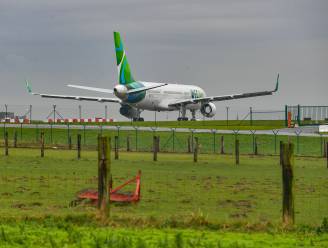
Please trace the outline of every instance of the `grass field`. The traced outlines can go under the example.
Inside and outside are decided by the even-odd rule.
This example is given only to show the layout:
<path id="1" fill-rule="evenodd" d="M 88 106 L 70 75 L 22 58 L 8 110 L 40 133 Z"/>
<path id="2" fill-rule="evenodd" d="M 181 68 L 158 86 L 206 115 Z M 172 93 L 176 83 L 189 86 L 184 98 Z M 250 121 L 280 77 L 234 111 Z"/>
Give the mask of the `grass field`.
<path id="1" fill-rule="evenodd" d="M 99 128 L 95 129 L 52 129 L 48 128 L 44 129 L 38 128 L 6 128 L 0 127 L 0 144 L 3 144 L 4 130 L 8 131 L 9 139 L 11 146 L 13 142 L 14 133 L 17 133 L 18 146 L 27 146 L 34 145 L 38 146 L 41 132 L 45 132 L 45 141 L 48 146 L 67 146 L 69 137 L 71 137 L 73 145 L 76 143 L 78 133 L 82 135 L 82 143 L 85 149 L 95 149 L 98 134 L 103 134 L 113 136 L 118 135 L 121 150 L 126 150 L 127 137 L 130 137 L 131 150 L 137 151 L 152 151 L 153 135 L 160 135 L 160 150 L 164 152 L 182 152 L 184 153 L 188 151 L 188 137 L 199 137 L 200 153 L 219 153 L 221 148 L 220 138 L 224 135 L 224 149 L 226 153 L 233 153 L 235 140 L 237 137 L 240 142 L 240 152 L 243 154 L 254 154 L 254 142 L 257 140 L 259 154 L 273 155 L 279 153 L 279 142 L 288 140 L 287 136 L 262 135 L 230 134 L 209 133 L 173 132 L 156 132 L 135 130 L 131 131 L 112 131 Z M 292 135 L 290 138 L 295 145 L 296 154 L 304 156 L 324 156 L 323 145 L 324 137 L 311 137 L 301 136 L 298 138 Z"/>
<path id="2" fill-rule="evenodd" d="M 0 242 L 0 247 L 101 247 L 124 248 L 130 247 L 141 248 L 180 248 L 185 247 L 192 248 L 194 247 L 215 248 L 243 248 L 250 247 L 254 248 L 277 247 L 328 247 L 328 234 L 298 233 L 245 233 L 187 229 L 159 229 L 149 228 L 143 229 L 121 228 L 109 228 L 90 226 L 84 226 L 72 225 L 66 222 L 62 223 L 53 223 L 49 221 L 40 225 L 39 223 L 22 223 L 18 225 L 12 224 L 1 225 Z"/>
<path id="3" fill-rule="evenodd" d="M 142 169 L 141 201 L 137 204 L 128 205 L 112 204 L 110 221 L 105 223 L 97 221 L 97 212 L 94 207 L 83 205 L 69 207 L 70 201 L 74 199 L 76 192 L 83 188 L 97 188 L 97 155 L 95 151 L 82 151 L 82 160 L 76 160 L 76 151 L 58 150 L 46 150 L 44 158 L 40 158 L 40 150 L 19 148 L 11 149 L 8 157 L 3 156 L 3 150 L 0 154 L 0 246 L 11 247 L 21 246 L 30 247 L 215 247 L 281 247 L 323 247 L 327 244 L 328 236 L 316 231 L 328 214 L 327 204 L 328 200 L 328 178 L 324 160 L 317 158 L 297 158 L 295 162 L 295 187 L 296 231 L 289 232 L 281 231 L 281 173 L 278 157 L 250 156 L 242 156 L 240 166 L 234 165 L 233 157 L 228 155 L 221 156 L 204 154 L 200 155 L 198 163 L 193 163 L 191 154 L 183 154 L 159 153 L 159 162 L 152 162 L 152 153 L 121 153 L 118 161 L 113 160 L 112 167 L 114 186 L 134 176 L 138 169 Z"/>
<path id="4" fill-rule="evenodd" d="M 114 186 L 134 176 L 138 169 L 142 169 L 142 200 L 139 204 L 126 206 L 118 205 L 113 206 L 113 215 L 122 218 L 153 218 L 160 222 L 164 222 L 173 218 L 184 219 L 201 217 L 211 222 L 230 223 L 267 223 L 280 224 L 281 214 L 281 174 L 278 157 L 242 157 L 240 166 L 234 165 L 232 156 L 200 155 L 198 163 L 193 163 L 191 154 L 159 154 L 159 162 L 152 162 L 152 153 L 122 153 L 120 160 L 114 161 L 112 166 L 114 182 Z M 43 216 L 49 214 L 59 215 L 87 213 L 94 210 L 80 206 L 73 208 L 68 207 L 70 201 L 74 199 L 76 191 L 86 188 L 97 188 L 97 169 L 96 152 L 84 151 L 82 160 L 77 161 L 75 151 L 51 150 L 46 150 L 46 157 L 42 159 L 39 155 L 40 151 L 36 149 L 11 149 L 9 157 L 0 156 L 0 193 L 2 199 L 0 203 L 0 215 L 22 217 L 27 216 L 34 217 Z M 328 215 L 327 203 L 328 199 L 328 185 L 327 170 L 324 159 L 304 158 L 296 159 L 295 175 L 296 197 L 296 219 L 298 224 L 320 224 L 323 218 Z"/>
<path id="5" fill-rule="evenodd" d="M 285 127 L 285 120 L 253 120 L 252 122 L 249 120 L 229 120 L 228 122 L 225 120 L 201 120 L 199 121 L 156 121 L 158 122 L 153 121 L 135 122 L 128 121 L 120 122 L 109 122 L 104 125 L 113 126 L 124 126 L 147 127 L 159 127 L 176 128 L 209 129 L 232 130 L 268 130 L 281 128 Z M 35 123 L 41 124 L 44 122 L 32 122 Z M 90 125 L 100 125 L 95 123 L 93 124 L 87 124 Z M 63 122 L 62 125 L 66 125 Z"/>

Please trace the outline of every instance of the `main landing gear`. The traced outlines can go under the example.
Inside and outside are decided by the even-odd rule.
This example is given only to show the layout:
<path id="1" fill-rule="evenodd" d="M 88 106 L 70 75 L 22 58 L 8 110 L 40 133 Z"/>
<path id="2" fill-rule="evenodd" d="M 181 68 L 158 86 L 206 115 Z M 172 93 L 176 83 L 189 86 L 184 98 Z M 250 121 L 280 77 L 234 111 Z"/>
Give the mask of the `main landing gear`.
<path id="1" fill-rule="evenodd" d="M 181 114 L 181 118 L 180 116 L 176 119 L 179 121 L 188 121 L 188 117 L 186 117 L 186 110 L 185 106 L 181 105 L 183 106 L 180 107 L 179 114 Z M 194 109 L 190 110 L 192 116 L 193 117 L 189 120 L 194 121 L 196 120 L 196 110 L 192 110 Z"/>
<path id="2" fill-rule="evenodd" d="M 140 115 L 142 111 L 139 109 L 137 109 L 137 116 L 135 117 L 133 117 L 133 121 L 135 122 L 140 121 L 138 122 L 143 122 L 144 121 L 144 117 L 143 119 Z"/>

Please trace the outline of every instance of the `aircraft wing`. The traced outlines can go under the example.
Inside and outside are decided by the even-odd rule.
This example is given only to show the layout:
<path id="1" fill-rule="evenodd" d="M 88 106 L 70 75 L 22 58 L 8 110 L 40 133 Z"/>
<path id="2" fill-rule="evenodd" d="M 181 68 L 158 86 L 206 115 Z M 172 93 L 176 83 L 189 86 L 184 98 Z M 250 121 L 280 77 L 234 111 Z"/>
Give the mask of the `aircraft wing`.
<path id="1" fill-rule="evenodd" d="M 99 88 L 86 86 L 76 85 L 74 85 L 70 84 L 66 86 L 76 88 L 87 90 L 99 92 L 105 93 L 109 93 L 112 94 L 113 92 L 113 90 L 109 89 Z M 129 89 L 127 93 L 130 94 L 137 93 L 142 91 L 146 91 L 152 89 L 161 87 L 166 85 L 168 84 L 164 83 L 162 84 L 153 86 L 149 86 L 135 89 L 130 90 Z"/>
<path id="2" fill-rule="evenodd" d="M 260 96 L 271 95 L 276 92 L 278 91 L 279 83 L 279 75 L 278 73 L 275 89 L 270 91 L 263 91 L 247 93 L 235 94 L 231 95 L 215 96 L 206 97 L 200 98 L 196 98 L 184 100 L 169 104 L 169 106 L 178 106 L 202 102 L 206 102 L 223 101 L 237 99 L 255 97 Z"/>
<path id="3" fill-rule="evenodd" d="M 108 93 L 112 94 L 113 92 L 113 90 L 109 89 L 99 88 L 86 86 L 78 85 L 68 84 L 70 85 L 66 85 L 69 87 L 82 89 L 92 91 L 100 92 L 104 93 Z"/>
<path id="4" fill-rule="evenodd" d="M 48 98 L 67 99 L 71 100 L 88 101 L 107 102 L 121 103 L 121 100 L 117 98 L 110 98 L 100 97 L 84 96 L 80 96 L 62 95 L 48 94 L 38 93 L 32 92 L 31 86 L 29 84 L 27 80 L 26 82 L 26 86 L 29 93 L 33 95 L 38 95 L 44 98 Z"/>

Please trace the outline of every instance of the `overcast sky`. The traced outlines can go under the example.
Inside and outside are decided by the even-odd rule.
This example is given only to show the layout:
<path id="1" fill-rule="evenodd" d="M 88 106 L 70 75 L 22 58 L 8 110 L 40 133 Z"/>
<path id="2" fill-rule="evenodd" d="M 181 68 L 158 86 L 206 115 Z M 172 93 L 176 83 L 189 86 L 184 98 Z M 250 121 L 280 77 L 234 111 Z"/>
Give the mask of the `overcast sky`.
<path id="1" fill-rule="evenodd" d="M 277 72 L 280 72 L 281 85 L 280 92 L 273 96 L 217 103 L 218 112 L 217 119 L 224 118 L 225 106 L 230 106 L 234 116 L 238 111 L 241 118 L 250 106 L 257 110 L 281 110 L 285 104 L 299 104 L 328 105 L 328 0 L 312 0 L 256 0 L 220 1 L 173 0 L 157 1 L 153 0 L 123 1 L 96 0 L 92 1 L 62 0 L 51 1 L 39 0 L 22 1 L 16 0 L 0 0 L 0 111 L 4 104 L 11 105 L 10 109 L 21 115 L 29 104 L 34 104 L 35 115 L 45 118 L 54 102 L 62 113 L 67 116 L 78 113 L 78 104 L 82 104 L 84 118 L 103 114 L 104 105 L 97 103 L 81 103 L 64 100 L 50 100 L 28 95 L 25 90 L 24 79 L 29 79 L 35 92 L 60 94 L 97 95 L 91 92 L 67 88 L 66 84 L 72 82 L 111 89 L 117 80 L 112 30 L 120 31 L 123 38 L 129 62 L 135 78 L 145 81 L 176 82 L 183 84 L 196 84 L 205 89 L 208 95 L 217 95 L 273 89 Z M 120 119 L 125 119 L 118 114 L 119 105 L 109 105 L 110 116 Z M 153 113 L 144 113 L 144 117 L 153 118 Z M 163 113 L 156 116 L 166 120 L 167 115 Z M 168 118 L 176 118 L 176 114 L 169 114 Z"/>

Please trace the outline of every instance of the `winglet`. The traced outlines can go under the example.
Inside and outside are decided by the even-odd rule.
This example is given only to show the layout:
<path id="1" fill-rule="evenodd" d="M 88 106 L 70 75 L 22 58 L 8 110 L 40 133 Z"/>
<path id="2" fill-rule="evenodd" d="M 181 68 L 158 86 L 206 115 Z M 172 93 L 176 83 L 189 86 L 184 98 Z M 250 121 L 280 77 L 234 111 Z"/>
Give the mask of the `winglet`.
<path id="1" fill-rule="evenodd" d="M 28 93 L 32 94 L 32 89 L 28 81 L 29 80 L 25 80 L 26 86 L 26 90 L 27 88 Z"/>
<path id="2" fill-rule="evenodd" d="M 279 88 L 279 73 L 278 73 L 276 82 L 276 86 L 273 92 L 277 92 Z"/>

